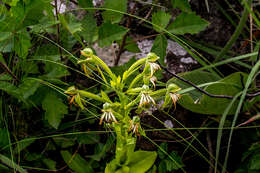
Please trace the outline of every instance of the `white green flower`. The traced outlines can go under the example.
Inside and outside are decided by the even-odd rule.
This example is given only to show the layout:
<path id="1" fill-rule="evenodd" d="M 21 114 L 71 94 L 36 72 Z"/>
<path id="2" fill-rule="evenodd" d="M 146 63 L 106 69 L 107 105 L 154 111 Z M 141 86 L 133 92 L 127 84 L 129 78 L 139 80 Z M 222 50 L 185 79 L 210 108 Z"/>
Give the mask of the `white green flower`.
<path id="1" fill-rule="evenodd" d="M 99 125 L 100 124 L 101 125 L 103 121 L 103 119 L 106 123 L 110 123 L 115 122 L 117 123 L 117 121 L 112 111 L 113 110 L 105 110 L 107 111 L 103 111 L 103 113 L 100 119 Z"/>
<path id="2" fill-rule="evenodd" d="M 153 75 L 157 70 L 161 69 L 160 65 L 156 63 L 152 62 L 149 62 L 151 74 L 152 77 Z"/>
<path id="3" fill-rule="evenodd" d="M 139 107 L 145 106 L 145 107 L 151 104 L 151 103 L 155 105 L 156 104 L 154 100 L 149 94 L 148 92 L 142 92 L 141 95 L 140 104 L 139 102 Z"/>

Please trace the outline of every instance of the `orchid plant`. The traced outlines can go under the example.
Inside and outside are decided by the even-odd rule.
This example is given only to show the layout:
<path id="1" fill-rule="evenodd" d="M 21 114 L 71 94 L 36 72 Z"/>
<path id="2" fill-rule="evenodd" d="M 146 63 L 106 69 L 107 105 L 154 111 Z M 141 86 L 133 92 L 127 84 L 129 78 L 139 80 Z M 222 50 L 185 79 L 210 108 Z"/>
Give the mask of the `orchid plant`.
<path id="1" fill-rule="evenodd" d="M 136 61 L 135 63 L 131 65 L 129 69 L 124 72 L 122 76 L 116 76 L 111 70 L 100 58 L 96 56 L 90 48 L 86 48 L 80 52 L 86 58 L 78 61 L 87 76 L 91 76 L 91 71 L 96 70 L 110 91 L 114 92 L 117 98 L 112 101 L 106 92 L 102 91 L 97 95 L 83 90 L 77 89 L 73 86 L 70 87 L 64 92 L 72 97 L 71 101 L 82 109 L 86 109 L 87 99 L 93 99 L 102 102 L 103 106 L 99 124 L 112 129 L 116 134 L 117 140 L 116 144 L 115 159 L 108 163 L 105 170 L 106 173 L 144 173 L 152 166 L 157 156 L 157 152 L 145 151 L 135 151 L 136 140 L 138 136 L 146 136 L 145 131 L 141 128 L 140 120 L 138 113 L 149 109 L 152 105 L 157 106 L 156 101 L 164 97 L 164 103 L 161 108 L 164 108 L 173 104 L 175 107 L 177 100 L 181 97 L 177 93 L 180 89 L 177 85 L 171 84 L 165 88 L 157 90 L 155 88 L 157 79 L 154 75 L 160 68 L 159 64 L 156 63 L 159 58 L 156 54 L 150 53 L 145 57 Z M 126 85 L 126 82 L 129 78 L 135 72 L 140 69 L 144 69 L 131 81 L 130 85 Z M 131 110 L 136 110 L 137 116 L 131 116 Z"/>

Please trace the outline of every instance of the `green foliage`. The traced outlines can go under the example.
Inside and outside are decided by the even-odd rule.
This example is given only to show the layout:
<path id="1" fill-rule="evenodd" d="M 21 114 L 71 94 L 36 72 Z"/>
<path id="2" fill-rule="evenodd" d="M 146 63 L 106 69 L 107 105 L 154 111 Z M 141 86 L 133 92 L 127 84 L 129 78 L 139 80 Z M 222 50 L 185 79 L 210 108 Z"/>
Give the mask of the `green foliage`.
<path id="1" fill-rule="evenodd" d="M 153 14 L 152 16 L 152 23 L 158 26 L 153 26 L 154 29 L 156 30 L 157 32 L 161 32 L 164 31 L 161 28 L 165 29 L 169 22 L 171 17 L 171 15 L 163 11 L 159 11 Z M 159 27 L 161 27 L 160 29 Z M 159 27 L 156 27 L 159 26 Z"/>
<path id="2" fill-rule="evenodd" d="M 100 47 L 108 46 L 112 44 L 113 42 L 119 40 L 129 31 L 123 27 L 119 26 L 115 24 L 107 23 L 103 23 L 99 28 L 98 32 L 99 38 L 98 43 Z"/>
<path id="3" fill-rule="evenodd" d="M 120 22 L 123 16 L 124 15 L 117 12 L 110 11 L 109 9 L 119 11 L 125 13 L 127 9 L 127 0 L 106 0 L 104 4 L 104 8 L 107 8 L 108 10 L 103 12 L 102 15 L 103 19 L 104 17 L 105 22 L 118 23 Z"/>
<path id="4" fill-rule="evenodd" d="M 205 86 L 204 90 L 211 94 L 224 95 L 228 95 L 233 96 L 242 91 L 243 89 L 243 83 L 241 83 L 241 75 L 242 77 L 242 81 L 245 82 L 247 78 L 247 74 L 238 72 L 219 80 L 216 76 L 206 72 L 191 72 L 189 73 L 185 73 L 180 76 L 191 81 L 200 86 Z M 225 99 L 213 98 L 203 94 L 200 92 L 191 88 L 190 89 L 194 90 L 188 94 L 183 95 L 179 102 L 182 106 L 191 111 L 203 114 L 212 114 L 216 115 L 218 114 L 222 114 L 226 107 L 227 107 L 231 100 Z M 170 80 L 169 79 L 168 84 L 173 82 L 179 85 L 183 89 L 188 88 L 188 85 L 174 78 Z M 228 114 L 233 114 L 236 110 L 237 104 L 238 103 L 234 104 Z M 200 75 L 200 78 L 196 77 Z"/>
<path id="5" fill-rule="evenodd" d="M 55 128 L 57 129 L 61 121 L 64 116 L 64 115 L 68 113 L 67 106 L 63 103 L 61 99 L 59 99 L 56 95 L 52 93 L 48 93 L 45 97 L 42 103 L 42 106 L 45 111 L 45 119 L 47 119 L 50 125 Z"/>
<path id="6" fill-rule="evenodd" d="M 90 173 L 94 173 L 94 171 L 91 167 L 89 163 L 78 154 L 73 154 L 73 155 L 68 151 L 61 151 L 61 154 L 64 160 L 71 169 L 77 173 L 86 173 L 86 172 Z"/>
<path id="7" fill-rule="evenodd" d="M 180 156 L 178 156 L 176 152 L 172 151 L 168 157 L 165 153 L 168 152 L 168 147 L 167 143 L 163 143 L 159 146 L 165 151 L 165 152 L 163 152 L 159 149 L 158 151 L 158 155 L 160 159 L 160 162 L 158 168 L 158 172 L 161 173 L 165 173 L 177 170 L 184 166 L 184 164 L 183 164 Z M 172 159 L 168 158 L 171 157 Z"/>
<path id="8" fill-rule="evenodd" d="M 197 33 L 205 29 L 209 24 L 206 20 L 202 19 L 194 13 L 187 13 L 183 12 L 178 16 L 176 18 L 167 28 L 168 31 L 174 34 L 184 34 L 188 33 L 193 34 Z"/>
<path id="9" fill-rule="evenodd" d="M 161 57 L 159 60 L 159 62 L 163 65 L 165 65 L 164 59 L 166 55 L 166 53 L 168 42 L 166 37 L 162 34 L 161 34 L 156 37 L 152 47 L 151 51 L 155 53 Z"/>
<path id="10" fill-rule="evenodd" d="M 173 8 L 178 8 L 184 12 L 191 12 L 191 8 L 188 0 L 171 0 L 171 5 L 172 3 Z"/>

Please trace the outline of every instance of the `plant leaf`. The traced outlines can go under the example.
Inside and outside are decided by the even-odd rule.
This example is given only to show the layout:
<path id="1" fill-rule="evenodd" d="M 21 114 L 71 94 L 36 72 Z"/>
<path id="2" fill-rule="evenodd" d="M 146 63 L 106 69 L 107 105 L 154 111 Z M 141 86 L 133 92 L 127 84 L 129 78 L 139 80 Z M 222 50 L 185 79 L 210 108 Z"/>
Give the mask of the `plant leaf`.
<path id="1" fill-rule="evenodd" d="M 22 58 L 26 58 L 26 57 L 28 54 L 29 48 L 31 47 L 31 43 L 30 39 L 31 39 L 29 34 L 26 30 L 22 30 L 24 31 L 18 32 L 16 35 L 15 33 L 14 49 L 18 56 Z"/>
<path id="2" fill-rule="evenodd" d="M 209 24 L 207 21 L 201 18 L 194 13 L 184 13 L 184 12 L 177 16 L 176 19 L 167 27 L 168 31 L 174 34 L 178 34 L 182 35 L 187 33 L 194 34 L 199 32 L 205 29 Z"/>
<path id="3" fill-rule="evenodd" d="M 67 107 L 56 95 L 52 93 L 48 93 L 45 97 L 42 103 L 42 107 L 45 111 L 45 117 L 48 121 L 51 126 L 57 129 L 64 115 L 68 113 Z"/>
<path id="4" fill-rule="evenodd" d="M 206 95 L 199 93 L 199 91 L 195 91 L 193 87 L 190 86 L 190 88 L 185 89 L 185 86 L 180 81 L 176 79 L 172 79 L 168 84 L 172 82 L 178 85 L 179 86 L 183 87 L 180 93 L 184 92 L 186 89 L 186 93 L 189 89 L 193 89 L 194 91 L 187 94 L 182 95 L 181 99 L 177 102 L 185 108 L 193 112 L 204 114 L 208 114 L 215 115 L 222 114 L 225 109 L 229 104 L 231 100 L 229 99 L 223 99 L 210 97 Z M 237 72 L 228 76 L 223 79 L 213 82 L 207 82 L 202 85 L 206 88 L 204 88 L 208 93 L 220 95 L 226 95 L 233 96 L 242 91 L 243 90 L 243 86 L 241 82 L 241 75 L 243 78 L 244 83 L 247 78 L 247 74 L 241 72 Z M 190 75 L 189 77 L 189 81 L 193 82 L 193 80 L 198 80 L 199 75 L 201 80 L 202 75 L 200 75 L 196 72 L 197 73 L 193 73 L 193 77 L 192 79 Z M 235 102 L 235 103 L 231 108 L 228 114 L 233 114 L 236 110 L 237 102 Z M 208 76 L 208 79 L 213 78 L 210 80 L 214 81 L 216 78 L 212 76 L 212 77 Z M 180 76 L 186 79 L 186 77 L 187 73 Z M 245 103 L 245 108 L 247 108 L 249 103 Z M 192 98 L 191 96 L 192 93 Z"/>
<path id="5" fill-rule="evenodd" d="M 99 38 L 99 39 L 98 43 L 100 47 L 108 46 L 112 44 L 113 42 L 114 41 L 122 39 L 122 37 L 129 31 L 123 27 L 120 26 L 115 24 L 107 23 L 105 23 L 101 25 L 98 32 Z"/>
<path id="6" fill-rule="evenodd" d="M 79 154 L 70 154 L 70 152 L 66 151 L 61 151 L 61 154 L 63 158 L 66 163 L 71 169 L 77 173 L 94 173 L 94 171 L 88 162 L 82 158 Z"/>
<path id="7" fill-rule="evenodd" d="M 127 0 L 106 0 L 104 6 L 104 8 L 106 8 L 119 11 L 124 12 L 126 12 L 127 8 Z M 105 22 L 118 23 L 120 22 L 122 17 L 123 17 L 123 14 L 107 10 L 102 13 L 102 17 L 103 17 Z"/>
<path id="8" fill-rule="evenodd" d="M 22 94 L 23 98 L 26 99 L 30 96 L 33 95 L 39 86 L 39 82 L 33 79 L 29 78 L 25 78 L 22 83 L 23 84 L 20 84 L 18 88 L 18 92 Z"/>
<path id="9" fill-rule="evenodd" d="M 95 21 L 93 14 L 86 14 L 83 20 L 82 21 L 82 32 L 79 33 L 83 36 L 83 37 L 85 41 L 90 42 L 90 43 L 96 40 L 98 35 L 98 28 L 96 23 L 96 19 Z"/>
<path id="10" fill-rule="evenodd" d="M 163 11 L 159 11 L 155 13 L 152 16 L 152 23 L 155 24 L 155 25 L 153 25 L 153 28 L 158 32 L 162 32 L 162 28 L 161 30 L 160 28 L 155 26 L 156 25 L 157 25 L 163 28 L 165 28 L 168 24 L 170 20 L 171 16 L 171 15 Z"/>
<path id="11" fill-rule="evenodd" d="M 154 163 L 155 160 L 157 156 L 157 153 L 153 151 L 142 151 L 140 150 L 135 152 L 129 156 L 129 161 L 127 165 L 130 168 L 130 172 L 128 173 L 144 173 L 149 169 L 151 168 Z"/>
<path id="12" fill-rule="evenodd" d="M 161 58 L 158 61 L 163 65 L 165 65 L 164 60 L 166 55 L 166 51 L 168 43 L 167 38 L 162 34 L 161 34 L 157 36 L 154 42 L 152 47 L 151 52 L 153 52 L 159 56 Z"/>
<path id="13" fill-rule="evenodd" d="M 173 8 L 178 8 L 184 12 L 191 12 L 192 11 L 188 0 L 171 0 L 171 5 L 172 3 Z"/>

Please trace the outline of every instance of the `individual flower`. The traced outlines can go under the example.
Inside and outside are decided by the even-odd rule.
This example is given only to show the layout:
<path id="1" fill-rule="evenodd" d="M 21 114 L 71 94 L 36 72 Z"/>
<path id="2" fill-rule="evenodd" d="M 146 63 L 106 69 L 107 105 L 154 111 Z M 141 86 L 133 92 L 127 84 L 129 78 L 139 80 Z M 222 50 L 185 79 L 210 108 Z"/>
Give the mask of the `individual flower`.
<path id="1" fill-rule="evenodd" d="M 140 125 L 140 118 L 138 116 L 134 116 L 132 121 L 131 119 L 130 121 L 130 125 L 128 131 L 131 131 L 132 133 L 137 135 L 138 137 L 140 135 L 139 131 Z"/>
<path id="2" fill-rule="evenodd" d="M 153 84 L 154 88 L 156 87 L 155 83 L 157 82 L 157 78 L 155 76 L 151 76 L 153 77 L 150 77 L 150 82 Z"/>
<path id="3" fill-rule="evenodd" d="M 140 104 L 139 102 L 139 107 L 145 106 L 145 107 L 150 105 L 151 103 L 155 105 L 156 104 L 154 100 L 149 94 L 148 92 L 142 92 L 141 95 Z"/>
<path id="4" fill-rule="evenodd" d="M 180 99 L 181 95 L 176 93 L 169 93 L 170 96 L 174 105 L 174 108 L 176 108 L 176 102 Z"/>
<path id="5" fill-rule="evenodd" d="M 152 77 L 153 75 L 157 70 L 161 69 L 160 65 L 156 63 L 152 62 L 149 62 L 151 74 Z"/>
<path id="6" fill-rule="evenodd" d="M 106 123 L 110 123 L 115 122 L 117 123 L 117 121 L 113 113 L 113 109 L 112 111 L 111 106 L 109 103 L 105 103 L 104 105 L 103 103 L 103 108 L 102 112 L 103 112 L 102 116 L 101 116 L 99 124 L 101 125 L 103 121 L 103 119 Z"/>
<path id="7" fill-rule="evenodd" d="M 101 125 L 103 121 L 103 119 L 106 123 L 110 123 L 115 122 L 117 123 L 117 121 L 111 109 L 109 110 L 104 110 L 106 111 L 102 110 L 103 112 L 102 116 L 101 116 L 99 124 Z"/>

